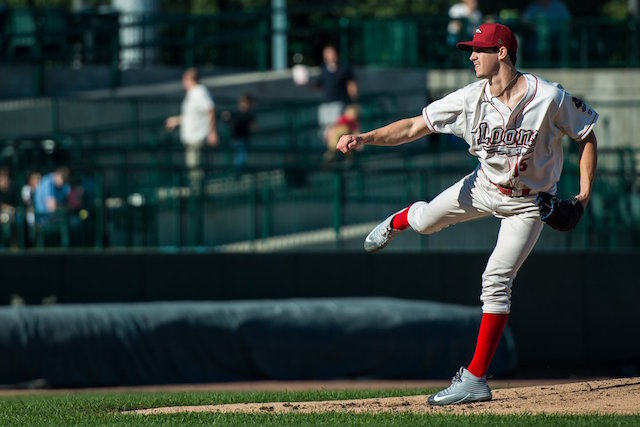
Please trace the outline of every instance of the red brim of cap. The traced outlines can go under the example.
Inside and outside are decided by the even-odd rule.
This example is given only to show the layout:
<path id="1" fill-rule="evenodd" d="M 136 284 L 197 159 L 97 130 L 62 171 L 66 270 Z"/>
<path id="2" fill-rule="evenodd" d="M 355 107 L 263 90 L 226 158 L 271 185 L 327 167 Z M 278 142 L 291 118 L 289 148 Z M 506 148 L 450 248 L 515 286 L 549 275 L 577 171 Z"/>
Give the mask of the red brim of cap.
<path id="1" fill-rule="evenodd" d="M 477 41 L 467 41 L 465 42 L 458 42 L 456 45 L 457 48 L 463 51 L 470 51 L 474 49 L 472 48 L 489 48 L 498 47 L 488 43 L 484 43 Z"/>

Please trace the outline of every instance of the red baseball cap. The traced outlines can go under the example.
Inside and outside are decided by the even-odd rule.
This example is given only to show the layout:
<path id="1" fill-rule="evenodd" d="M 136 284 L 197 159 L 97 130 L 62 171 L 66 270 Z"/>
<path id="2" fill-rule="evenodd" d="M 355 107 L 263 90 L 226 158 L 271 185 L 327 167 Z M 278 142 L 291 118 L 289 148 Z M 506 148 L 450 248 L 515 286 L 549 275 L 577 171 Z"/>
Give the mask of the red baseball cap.
<path id="1" fill-rule="evenodd" d="M 517 52 L 517 41 L 515 36 L 511 30 L 506 26 L 501 24 L 486 23 L 479 26 L 475 31 L 472 41 L 458 42 L 456 45 L 458 49 L 465 51 L 470 51 L 474 48 L 489 48 L 505 46 L 509 52 Z"/>

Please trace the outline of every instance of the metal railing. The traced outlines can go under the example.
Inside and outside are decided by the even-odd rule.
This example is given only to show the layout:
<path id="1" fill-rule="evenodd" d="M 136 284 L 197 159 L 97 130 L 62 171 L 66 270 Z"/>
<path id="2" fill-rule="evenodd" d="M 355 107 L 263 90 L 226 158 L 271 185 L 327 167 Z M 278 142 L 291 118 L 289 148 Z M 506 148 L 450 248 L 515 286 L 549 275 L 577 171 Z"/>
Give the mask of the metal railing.
<path id="1" fill-rule="evenodd" d="M 164 130 L 164 119 L 178 112 L 179 98 L 93 100 L 69 98 L 12 101 L 0 104 L 0 161 L 16 170 L 45 169 L 62 163 L 82 167 L 104 167 L 113 164 L 137 164 L 143 166 L 179 166 L 183 164 L 182 147 L 175 132 L 169 133 Z M 258 128 L 253 136 L 249 161 L 255 169 L 284 167 L 290 164 L 315 164 L 317 155 L 324 150 L 317 122 L 317 101 L 290 101 L 259 104 L 254 112 Z M 426 96 L 419 90 L 362 94 L 360 101 L 362 130 L 367 130 L 383 125 L 397 119 L 418 114 Z M 593 106 L 602 114 L 596 130 L 602 147 L 619 146 L 638 148 L 636 118 L 640 112 L 640 101 L 598 101 Z M 218 120 L 221 147 L 209 150 L 212 164 L 223 170 L 231 166 L 228 123 Z M 218 113 L 235 108 L 233 100 L 216 97 Z M 465 143 L 444 135 L 430 137 L 447 145 L 466 147 Z M 428 146 L 411 144 L 405 153 L 423 150 Z M 384 152 L 381 148 L 370 147 L 366 154 Z"/>
<path id="2" fill-rule="evenodd" d="M 136 165 L 111 166 L 107 168 L 74 171 L 76 176 L 81 176 L 84 187 L 83 204 L 73 212 L 65 213 L 67 219 L 43 230 L 33 229 L 30 242 L 21 206 L 17 211 L 13 241 L 4 244 L 19 249 L 29 246 L 132 247 L 181 248 L 192 247 L 224 247 L 235 242 L 243 242 L 246 250 L 265 247 L 270 238 L 279 236 L 284 243 L 279 246 L 286 249 L 286 236 L 317 230 L 328 233 L 330 246 L 339 249 L 344 247 L 348 231 L 379 220 L 387 213 L 416 200 L 429 200 L 472 169 L 475 163 L 464 150 L 434 151 L 428 154 L 415 153 L 410 157 L 379 155 L 363 159 L 354 165 L 339 163 L 328 168 L 306 164 L 267 171 L 249 171 L 235 176 L 223 173 L 218 169 L 203 168 L 204 178 L 195 185 L 189 173 L 183 168 L 162 166 L 152 168 Z M 583 220 L 573 233 L 556 233 L 538 246 L 542 249 L 591 250 L 640 249 L 640 174 L 636 163 L 639 153 L 629 149 L 604 149 L 600 151 L 601 165 L 591 201 Z M 577 193 L 578 177 L 578 154 L 572 150 L 567 153 L 564 175 L 559 185 L 561 195 L 568 196 Z M 415 248 L 446 250 L 461 245 L 459 240 L 442 241 L 434 248 L 426 237 Z M 488 228 L 483 226 L 465 231 L 465 241 L 471 242 Z M 316 234 L 306 242 L 298 237 L 295 244 L 312 247 L 317 238 Z"/>
<path id="3" fill-rule="evenodd" d="M 66 164 L 80 167 L 103 166 L 113 163 L 139 163 L 145 158 L 149 165 L 180 166 L 183 162 L 180 155 L 182 148 L 175 132 L 169 133 L 164 130 L 164 118 L 177 113 L 180 100 L 171 98 L 141 99 L 92 100 L 68 98 L 53 98 L 43 100 L 8 102 L 3 103 L 0 118 L 0 146 L 11 155 L 3 160 L 15 169 L 47 167 L 48 159 L 57 156 L 66 160 Z M 259 128 L 253 136 L 252 157 L 263 155 L 277 159 L 264 167 L 278 167 L 287 162 L 299 162 L 297 155 L 320 152 L 324 149 L 320 136 L 317 119 L 317 100 L 262 103 L 253 111 Z M 361 124 L 364 130 L 419 111 L 419 103 L 414 110 L 408 113 L 407 96 L 420 101 L 425 97 L 418 89 L 391 93 L 371 93 L 360 96 Z M 218 129 L 222 143 L 218 156 L 228 160 L 230 130 L 227 122 L 219 119 Z M 234 100 L 216 97 L 217 113 L 235 109 Z"/>

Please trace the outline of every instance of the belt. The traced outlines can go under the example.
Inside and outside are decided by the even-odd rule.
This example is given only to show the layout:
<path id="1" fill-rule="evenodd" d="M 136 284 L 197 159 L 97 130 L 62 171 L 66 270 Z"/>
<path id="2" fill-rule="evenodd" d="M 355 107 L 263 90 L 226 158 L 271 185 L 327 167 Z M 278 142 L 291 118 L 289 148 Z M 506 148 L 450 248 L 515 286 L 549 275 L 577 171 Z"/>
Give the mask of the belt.
<path id="1" fill-rule="evenodd" d="M 496 184 L 492 182 L 498 189 L 501 193 L 507 196 L 512 197 L 526 196 L 530 194 L 531 190 L 527 188 L 523 189 L 517 189 L 509 187 L 505 187 L 498 184 Z"/>

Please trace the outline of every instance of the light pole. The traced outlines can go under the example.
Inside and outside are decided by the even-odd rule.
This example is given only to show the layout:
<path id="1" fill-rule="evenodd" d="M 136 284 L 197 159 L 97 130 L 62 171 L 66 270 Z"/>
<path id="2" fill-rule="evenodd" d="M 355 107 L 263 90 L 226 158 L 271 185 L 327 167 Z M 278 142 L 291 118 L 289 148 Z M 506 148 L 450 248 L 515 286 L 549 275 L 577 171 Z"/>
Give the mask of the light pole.
<path id="1" fill-rule="evenodd" d="M 272 35 L 271 39 L 272 61 L 272 69 L 275 70 L 287 69 L 287 23 L 286 0 L 271 0 L 272 20 Z"/>

